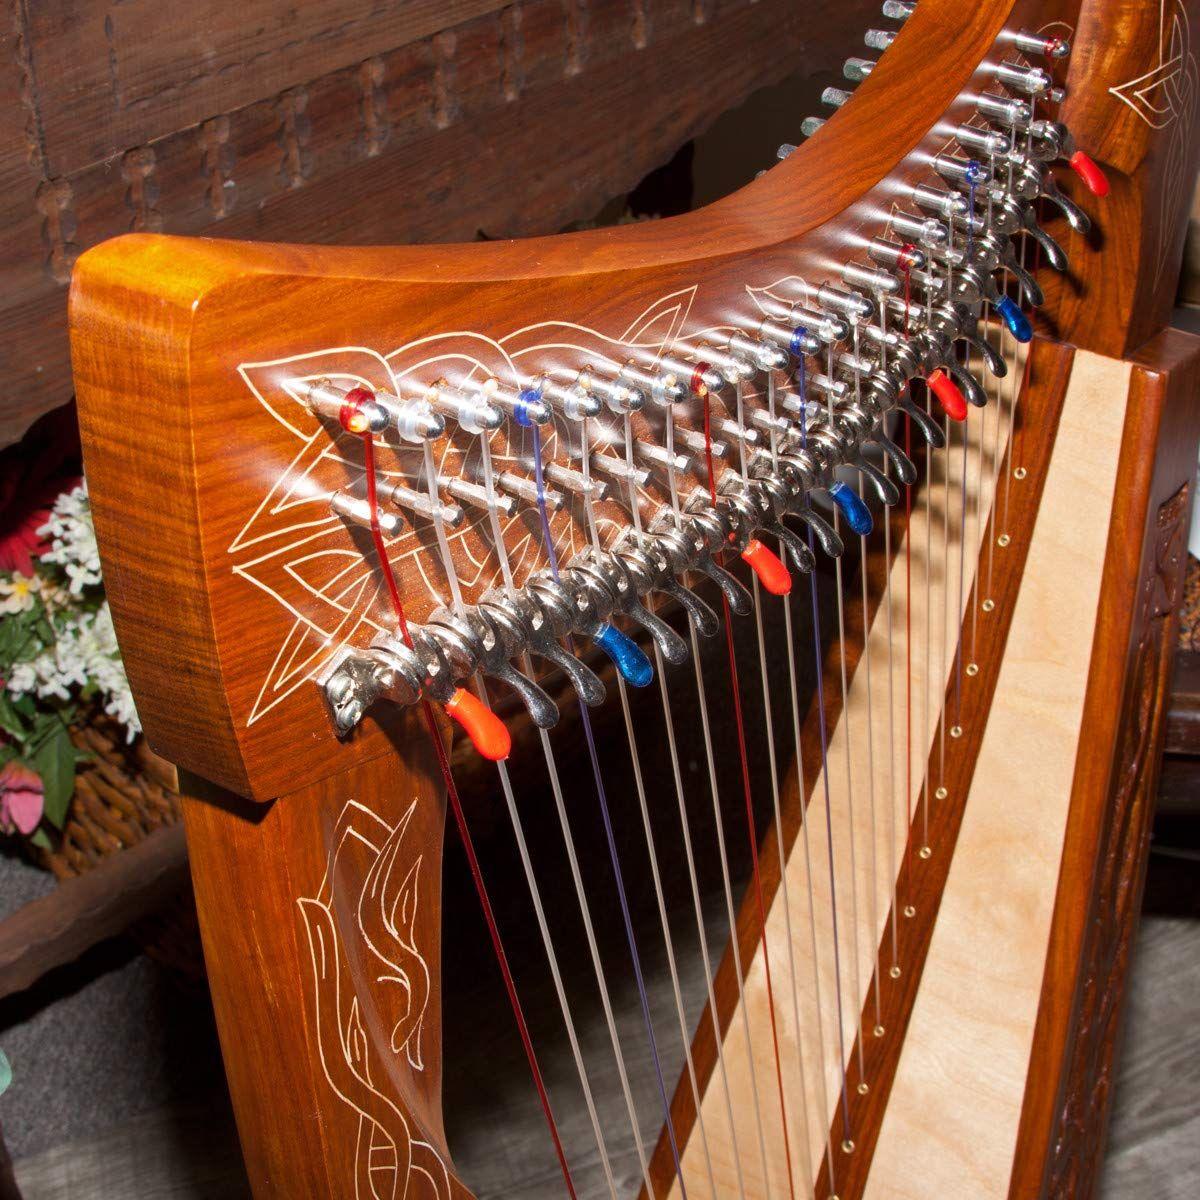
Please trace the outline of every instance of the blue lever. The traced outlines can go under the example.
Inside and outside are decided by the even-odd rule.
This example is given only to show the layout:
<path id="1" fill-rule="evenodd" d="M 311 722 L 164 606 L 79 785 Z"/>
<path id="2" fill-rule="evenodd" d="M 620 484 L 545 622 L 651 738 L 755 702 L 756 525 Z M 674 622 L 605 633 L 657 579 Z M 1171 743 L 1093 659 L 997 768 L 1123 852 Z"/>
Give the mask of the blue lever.
<path id="1" fill-rule="evenodd" d="M 830 496 L 838 507 L 853 532 L 861 536 L 869 536 L 873 529 L 873 519 L 869 509 L 855 491 L 839 480 L 833 484 L 829 491 Z"/>
<path id="2" fill-rule="evenodd" d="M 630 685 L 637 687 L 645 687 L 651 683 L 654 675 L 653 667 L 645 653 L 635 642 L 612 625 L 605 625 L 593 639 L 613 661 L 621 675 Z"/>
<path id="3" fill-rule="evenodd" d="M 995 309 L 1014 338 L 1021 343 L 1027 343 L 1031 341 L 1033 334 L 1032 327 L 1028 319 L 1017 304 L 1009 296 L 1002 296 L 995 304 Z"/>

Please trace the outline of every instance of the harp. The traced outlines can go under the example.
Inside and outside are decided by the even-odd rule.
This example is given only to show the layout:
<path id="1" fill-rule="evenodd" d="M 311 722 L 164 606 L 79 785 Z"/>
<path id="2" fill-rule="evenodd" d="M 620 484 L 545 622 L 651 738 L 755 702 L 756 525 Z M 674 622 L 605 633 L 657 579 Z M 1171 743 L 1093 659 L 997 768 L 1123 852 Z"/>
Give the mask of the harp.
<path id="1" fill-rule="evenodd" d="M 569 990 L 557 989 L 571 1050 L 568 1074 L 548 1084 L 534 1039 L 524 1041 L 558 1175 L 545 1193 L 623 1195 L 609 1142 L 626 1136 L 637 1146 L 632 1192 L 649 1197 L 1088 1196 L 1103 1142 L 1109 1067 L 1141 881 L 1196 439 L 1196 343 L 1163 329 L 1195 165 L 1196 74 L 1185 4 L 891 1 L 828 119 L 762 177 L 712 207 L 658 223 L 526 241 L 448 247 L 337 249 L 128 236 L 84 254 L 72 282 L 72 342 L 88 476 L 114 617 L 144 725 L 157 750 L 181 766 L 192 868 L 221 1040 L 247 1166 L 259 1197 L 464 1197 L 473 1194 L 450 1156 L 441 1103 L 441 963 L 440 865 L 446 816 L 476 869 L 469 807 L 454 784 L 450 739 L 491 761 L 529 883 L 529 920 L 557 960 L 524 811 L 504 762 L 514 740 L 543 758 L 575 881 L 579 811 L 600 815 L 613 883 L 552 898 L 627 934 L 624 984 L 642 993 L 641 1059 L 654 1085 L 632 1099 L 622 1038 L 580 1047 Z M 676 1005 L 666 1022 L 649 1014 L 642 967 L 649 935 L 632 923 L 604 769 L 613 748 L 633 758 L 638 789 L 628 808 L 656 885 L 665 860 L 686 863 L 681 913 L 657 898 Z M 732 762 L 681 771 L 676 734 L 732 730 Z M 592 1080 L 600 1054 L 619 1064 L 623 1131 L 598 1118 Z M 707 950 L 700 892 L 715 891 L 725 951 Z M 701 959 L 699 1003 L 684 1003 L 675 972 L 685 953 Z M 496 956 L 523 1036 L 521 993 L 492 920 Z M 613 981 L 591 944 L 594 995 L 608 1014 Z M 730 878 L 727 849 L 747 846 L 747 879 Z M 563 749 L 558 721 L 582 728 L 582 753 Z M 641 1135 L 648 1094 L 662 1134 Z M 701 859 L 694 821 L 721 851 Z M 662 1049 L 671 1024 L 682 1029 L 678 1056 Z"/>

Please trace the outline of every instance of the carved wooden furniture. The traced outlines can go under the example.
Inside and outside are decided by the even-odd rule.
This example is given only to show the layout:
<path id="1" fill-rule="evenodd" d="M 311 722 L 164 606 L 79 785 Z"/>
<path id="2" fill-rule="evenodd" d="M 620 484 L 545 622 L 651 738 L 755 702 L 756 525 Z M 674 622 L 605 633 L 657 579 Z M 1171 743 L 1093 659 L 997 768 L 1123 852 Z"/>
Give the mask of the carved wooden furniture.
<path id="1" fill-rule="evenodd" d="M 157 750 L 182 767 L 190 858 L 226 1065 L 250 1175 L 259 1196 L 467 1196 L 442 1128 L 440 1057 L 440 864 L 446 808 L 474 866 L 469 827 L 443 749 L 455 721 L 485 757 L 504 759 L 507 736 L 488 699 L 511 688 L 537 725 L 563 834 L 574 871 L 576 806 L 600 810 L 614 889 L 552 898 L 626 930 L 630 969 L 613 979 L 594 958 L 597 996 L 644 981 L 588 707 L 624 703 L 635 686 L 661 689 L 665 735 L 627 722 L 651 864 L 669 852 L 694 869 L 690 809 L 712 802 L 715 829 L 748 842 L 754 869 L 736 912 L 724 840 L 718 861 L 731 938 L 719 963 L 698 947 L 690 909 L 662 923 L 668 946 L 702 955 L 707 999 L 682 1062 L 665 1061 L 644 999 L 646 1044 L 661 1085 L 662 1135 L 652 1147 L 629 1121 L 645 1196 L 1086 1196 L 1092 1191 L 1108 1105 L 1108 1074 L 1141 884 L 1196 449 L 1197 341 L 1147 327 L 1159 246 L 1178 256 L 1173 210 L 1149 208 L 1175 170 L 1195 176 L 1189 9 L 1162 7 L 1163 37 L 1150 37 L 1144 6 L 927 0 L 885 7 L 900 22 L 868 34 L 879 57 L 846 65 L 861 85 L 765 176 L 710 208 L 650 225 L 476 246 L 333 249 L 133 236 L 84 255 L 73 280 L 72 335 L 88 474 L 111 599 L 142 719 Z M 542 1091 L 559 1192 L 617 1194 L 580 1049 L 577 1090 Z M 1130 105 L 1125 73 L 1145 67 L 1176 105 L 1158 129 L 1104 149 L 1118 226 L 1103 207 L 1106 179 L 1051 114 L 1062 78 L 1084 128 Z M 1038 255 L 1065 266 L 1035 217 L 1049 203 L 1081 230 L 1093 206 L 1103 245 L 1071 244 L 1071 271 L 1045 319 L 1061 338 L 1034 337 L 1020 302 L 1039 298 Z M 737 783 L 722 788 L 712 759 L 685 789 L 671 729 L 693 721 L 736 728 Z M 588 747 L 577 763 L 562 756 L 546 690 L 554 670 L 569 677 Z M 606 691 L 578 657 L 587 642 L 610 654 L 618 677 Z M 700 671 L 699 637 L 725 634 L 729 672 Z M 558 961 L 533 862 L 525 857 L 533 921 Z M 526 819 L 502 762 L 497 779 L 523 856 Z M 650 834 L 660 804 L 680 819 L 669 849 Z M 756 626 L 758 655 L 734 644 L 734 613 Z M 584 1146 L 561 1135 L 566 1104 L 583 1114 Z M 769 754 L 766 795 L 754 795 L 750 758 Z M 497 955 L 523 1033 L 521 1002 L 493 924 Z M 765 726 L 746 722 L 743 701 L 761 688 Z M 812 695 L 796 687 L 797 660 L 815 669 Z"/>
<path id="2" fill-rule="evenodd" d="M 827 67 L 874 6 L 866 0 L 810 2 L 803 12 L 778 0 L 713 4 L 706 0 L 588 0 L 465 0 L 447 5 L 253 2 L 236 6 L 212 2 L 177 7 L 98 0 L 54 3 L 18 4 L 0 37 L 3 110 L 2 355 L 8 385 L 0 402 L 0 446 L 16 440 L 36 415 L 71 399 L 65 299 L 73 262 L 85 248 L 130 230 L 277 240 L 354 243 L 460 240 L 548 233 L 594 214 L 750 92 L 798 70 Z M 670 104 L 647 107 L 641 97 L 670 78 Z M 507 176 L 513 158 L 536 162 L 516 189 Z"/>

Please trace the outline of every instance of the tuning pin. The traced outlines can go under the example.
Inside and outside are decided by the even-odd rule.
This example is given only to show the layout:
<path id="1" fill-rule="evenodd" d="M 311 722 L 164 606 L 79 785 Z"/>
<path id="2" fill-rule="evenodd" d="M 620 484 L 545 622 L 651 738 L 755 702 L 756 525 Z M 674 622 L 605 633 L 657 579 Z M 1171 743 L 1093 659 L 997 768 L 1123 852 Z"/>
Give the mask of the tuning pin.
<path id="1" fill-rule="evenodd" d="M 576 421 L 597 417 L 602 410 L 602 402 L 585 386 L 584 377 L 580 376 L 573 384 L 564 385 L 547 378 L 540 380 L 540 392 L 543 398 L 559 411 L 567 420 Z"/>
<path id="2" fill-rule="evenodd" d="M 817 300 L 823 308 L 835 310 L 853 323 L 873 321 L 878 314 L 878 305 L 866 296 L 857 292 L 847 291 L 823 283 L 817 290 Z"/>
<path id="3" fill-rule="evenodd" d="M 851 93 L 843 89 L 832 87 L 828 87 L 822 92 L 821 99 L 821 103 L 831 107 L 838 108 L 842 107 L 851 97 Z"/>
<path id="4" fill-rule="evenodd" d="M 638 488 L 644 487 L 650 478 L 649 470 L 630 465 L 624 458 L 616 455 L 597 452 L 591 455 L 590 464 L 593 471 L 599 472 L 627 485 L 631 484 Z"/>
<path id="5" fill-rule="evenodd" d="M 290 391 L 311 411 L 320 416 L 335 420 L 348 432 L 355 434 L 379 434 L 388 428 L 389 420 L 386 410 L 378 403 L 374 392 L 364 387 L 342 388 L 326 379 L 296 381 L 290 385 Z"/>
<path id="6" fill-rule="evenodd" d="M 829 495 L 843 516 L 851 530 L 860 536 L 869 536 L 873 529 L 873 520 L 869 508 L 853 489 L 840 480 L 834 482 L 827 490 Z"/>
<path id="7" fill-rule="evenodd" d="M 907 21 L 912 16 L 916 9 L 915 0 L 885 0 L 882 7 L 883 16 L 901 22 Z"/>
<path id="8" fill-rule="evenodd" d="M 792 589 L 792 579 L 786 567 L 779 557 L 764 543 L 757 539 L 752 539 L 741 553 L 741 557 L 755 573 L 760 583 L 770 594 L 778 596 L 787 595 Z"/>
<path id="9" fill-rule="evenodd" d="M 439 520 L 451 528 L 457 528 L 464 520 L 464 510 L 459 506 L 435 502 L 427 492 L 414 490 L 401 483 L 396 483 L 380 478 L 377 484 L 378 493 L 381 500 L 388 501 L 426 518 Z"/>
<path id="10" fill-rule="evenodd" d="M 890 48 L 897 35 L 895 31 L 871 29 L 864 34 L 864 43 L 870 48 L 882 52 Z"/>
<path id="11" fill-rule="evenodd" d="M 1053 79 L 1045 69 L 1037 67 L 1027 67 L 1011 62 L 1003 62 L 994 68 L 994 76 L 1005 88 L 1037 96 L 1048 92 L 1053 86 Z"/>
<path id="12" fill-rule="evenodd" d="M 1033 107 L 1029 102 L 1014 98 L 998 96 L 988 93 L 984 93 L 976 98 L 976 108 L 983 117 L 1017 128 L 1025 128 L 1033 120 Z"/>
<path id="13" fill-rule="evenodd" d="M 1108 195 L 1110 190 L 1110 184 L 1104 172 L 1094 160 L 1082 150 L 1075 150 L 1068 160 L 1069 164 L 1092 194 L 1098 197 L 1104 197 Z"/>
<path id="14" fill-rule="evenodd" d="M 466 433 L 481 434 L 497 429 L 503 424 L 504 414 L 501 409 L 485 400 L 479 392 L 472 396 L 450 386 L 442 380 L 425 390 L 424 397 L 434 409 L 453 418 Z"/>
<path id="15" fill-rule="evenodd" d="M 514 497 L 497 491 L 490 491 L 481 485 L 467 481 L 458 476 L 450 476 L 438 475 L 438 485 L 456 499 L 478 510 L 485 512 L 495 511 L 505 518 L 515 515 L 518 507 Z"/>
<path id="16" fill-rule="evenodd" d="M 611 624 L 606 624 L 592 639 L 608 655 L 625 681 L 635 687 L 646 687 L 652 682 L 654 675 L 653 666 L 638 644 Z"/>
<path id="17" fill-rule="evenodd" d="M 622 415 L 638 411 L 644 407 L 646 400 L 646 392 L 640 387 L 634 386 L 632 381 L 626 379 L 623 372 L 618 372 L 616 376 L 610 378 L 594 370 L 589 370 L 586 374 L 586 382 L 582 375 L 580 382 L 591 391 L 598 394 L 610 411 Z"/>
<path id="18" fill-rule="evenodd" d="M 548 463 L 544 469 L 544 475 L 566 491 L 582 497 L 589 497 L 593 500 L 599 502 L 608 498 L 609 492 L 608 484 L 557 463 Z M 610 458 L 611 463 L 617 461 Z"/>
<path id="19" fill-rule="evenodd" d="M 1012 336 L 1021 343 L 1027 343 L 1031 340 L 1033 335 L 1032 326 L 1028 318 L 1012 298 L 1001 294 L 993 303 L 995 310 Z"/>
<path id="20" fill-rule="evenodd" d="M 491 761 L 502 761 L 508 758 L 511 752 L 511 736 L 503 721 L 480 699 L 460 686 L 443 705 L 444 710 L 464 731 L 481 757 Z"/>
<path id="21" fill-rule="evenodd" d="M 807 139 L 812 137 L 821 128 L 828 122 L 825 118 L 810 116 L 803 120 L 801 126 L 801 135 Z"/>
<path id="22" fill-rule="evenodd" d="M 565 505 L 565 498 L 561 492 L 551 488 L 543 488 L 541 496 L 534 480 L 529 479 L 507 470 L 496 477 L 496 485 L 512 496 L 522 500 L 535 507 L 543 502 L 549 512 L 557 512 Z"/>
<path id="23" fill-rule="evenodd" d="M 956 422 L 965 421 L 968 410 L 967 401 L 957 384 L 942 368 L 937 368 L 928 374 L 926 381 L 930 389 L 936 397 L 946 415 Z"/>
<path id="24" fill-rule="evenodd" d="M 787 143 L 783 143 L 776 149 L 776 158 L 780 161 L 784 160 L 797 150 L 796 144 Z"/>
<path id="25" fill-rule="evenodd" d="M 1070 42 L 1060 37 L 1048 37 L 1043 34 L 1034 33 L 1023 30 L 1014 37 L 1014 44 L 1021 53 L 1029 55 L 1037 54 L 1050 59 L 1061 59 L 1070 54 Z"/>
<path id="26" fill-rule="evenodd" d="M 537 388 L 525 388 L 518 391 L 492 377 L 485 381 L 479 390 L 489 404 L 495 405 L 521 426 L 544 425 L 550 421 L 552 415 L 550 407 L 545 401 Z"/>
<path id="27" fill-rule="evenodd" d="M 345 520 L 359 527 L 368 529 L 372 528 L 372 510 L 367 500 L 339 490 L 330 500 L 330 508 Z M 389 512 L 379 511 L 376 515 L 379 530 L 384 536 L 393 537 L 400 533 L 404 523 L 399 515 Z"/>
<path id="28" fill-rule="evenodd" d="M 843 65 L 843 74 L 846 79 L 854 83 L 862 83 L 871 73 L 877 64 L 875 60 L 859 57 L 849 57 Z"/>

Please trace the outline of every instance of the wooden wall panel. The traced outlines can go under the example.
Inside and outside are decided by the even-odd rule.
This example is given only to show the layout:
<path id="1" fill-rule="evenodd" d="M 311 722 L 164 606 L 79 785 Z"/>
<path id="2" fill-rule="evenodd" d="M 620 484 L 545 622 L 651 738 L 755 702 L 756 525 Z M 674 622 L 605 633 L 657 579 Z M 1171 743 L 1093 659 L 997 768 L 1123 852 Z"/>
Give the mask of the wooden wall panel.
<path id="1" fill-rule="evenodd" d="M 300 6 L 257 0 L 233 6 L 210 0 L 181 9 L 144 0 L 18 0 L 0 44 L 0 358 L 6 385 L 0 393 L 0 446 L 16 440 L 35 416 L 71 396 L 65 320 L 66 287 L 74 261 L 86 246 L 134 229 L 272 240 L 365 243 L 464 240 L 543 233 L 592 215 L 610 198 L 631 187 L 723 111 L 801 67 L 827 81 L 877 13 L 875 0 L 816 0 L 802 7 L 777 0 L 589 0 L 455 0 L 443 4 L 330 0 Z"/>

